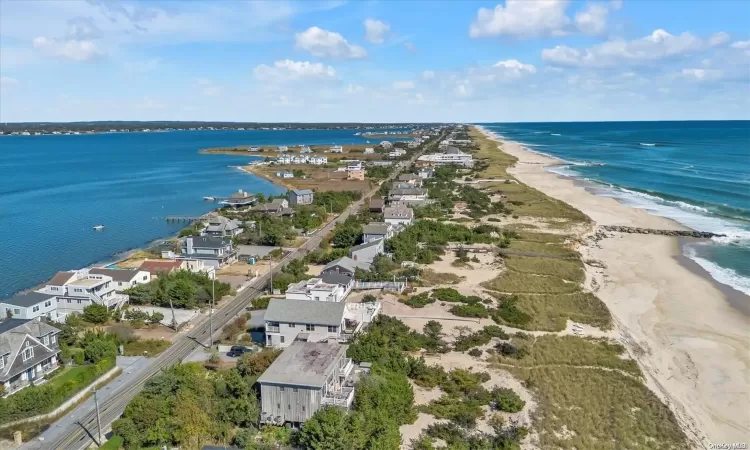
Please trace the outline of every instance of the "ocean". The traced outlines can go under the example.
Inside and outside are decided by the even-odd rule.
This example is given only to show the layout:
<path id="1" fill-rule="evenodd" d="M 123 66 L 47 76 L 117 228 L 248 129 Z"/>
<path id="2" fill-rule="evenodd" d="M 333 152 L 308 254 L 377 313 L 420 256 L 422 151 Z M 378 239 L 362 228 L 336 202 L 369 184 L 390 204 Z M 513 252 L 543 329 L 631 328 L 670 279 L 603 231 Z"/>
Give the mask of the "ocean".
<path id="1" fill-rule="evenodd" d="M 248 163 L 260 157 L 197 153 L 202 148 L 241 145 L 281 145 L 364 144 L 367 140 L 354 134 L 357 130 L 300 130 L 290 131 L 255 130 L 251 131 L 197 131 L 0 137 L 0 228 L 5 234 L 0 249 L 0 299 L 40 284 L 61 270 L 79 269 L 98 262 L 111 261 L 123 252 L 144 246 L 155 240 L 176 234 L 185 224 L 166 223 L 166 215 L 201 215 L 215 208 L 217 204 L 203 200 L 204 196 L 227 197 L 240 188 L 250 193 L 279 194 L 285 190 L 270 182 L 232 167 Z M 105 225 L 102 231 L 93 231 L 92 226 Z"/>
<path id="2" fill-rule="evenodd" d="M 750 121 L 686 121 L 678 122 L 523 123 L 493 123 L 479 124 L 508 140 L 519 142 L 531 150 L 558 158 L 566 163 L 546 170 L 568 177 L 578 178 L 593 183 L 590 190 L 598 195 L 612 197 L 631 206 L 644 209 L 649 213 L 670 218 L 692 229 L 727 234 L 727 238 L 715 238 L 706 242 L 686 244 L 683 253 L 702 267 L 718 282 L 750 295 Z"/>

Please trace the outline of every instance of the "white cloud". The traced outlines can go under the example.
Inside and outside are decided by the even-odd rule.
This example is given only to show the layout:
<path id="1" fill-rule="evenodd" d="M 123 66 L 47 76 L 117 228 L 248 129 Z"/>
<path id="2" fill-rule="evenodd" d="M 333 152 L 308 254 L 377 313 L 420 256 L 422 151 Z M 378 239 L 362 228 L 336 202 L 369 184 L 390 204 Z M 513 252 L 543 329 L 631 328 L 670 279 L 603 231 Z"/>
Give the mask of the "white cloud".
<path id="1" fill-rule="evenodd" d="M 351 83 L 347 86 L 346 90 L 347 94 L 355 94 L 360 93 L 364 91 L 364 89 L 362 86 L 355 84 L 351 84 Z"/>
<path id="2" fill-rule="evenodd" d="M 457 96 L 462 97 L 470 97 L 473 93 L 473 89 L 470 83 L 466 80 L 460 80 L 456 85 L 454 92 Z"/>
<path id="3" fill-rule="evenodd" d="M 61 40 L 52 39 L 42 36 L 33 39 L 33 47 L 38 50 L 47 55 L 75 61 L 88 61 L 104 55 L 104 52 L 99 49 L 93 41 L 87 40 L 75 40 L 77 39 Z"/>
<path id="4" fill-rule="evenodd" d="M 710 46 L 719 46 L 723 45 L 727 43 L 731 40 L 730 36 L 724 32 L 719 32 L 714 34 L 710 37 L 708 42 Z"/>
<path id="5" fill-rule="evenodd" d="M 393 88 L 400 91 L 407 90 L 411 90 L 415 88 L 415 83 L 412 81 L 394 81 L 393 84 Z"/>
<path id="6" fill-rule="evenodd" d="M 262 64 L 254 68 L 254 74 L 256 78 L 262 81 L 293 81 L 305 79 L 336 79 L 336 72 L 334 68 L 320 63 L 314 63 L 306 61 L 295 61 L 287 59 L 283 60 L 275 61 L 273 66 Z"/>
<path id="7" fill-rule="evenodd" d="M 731 44 L 731 47 L 737 49 L 750 49 L 750 40 L 746 41 L 737 41 Z"/>
<path id="8" fill-rule="evenodd" d="M 376 44 L 381 44 L 385 41 L 388 36 L 390 32 L 390 25 L 378 20 L 368 18 L 364 22 L 365 29 L 366 33 L 366 40 L 371 43 Z"/>
<path id="9" fill-rule="evenodd" d="M 422 78 L 426 80 L 433 79 L 435 76 L 435 72 L 430 70 L 425 70 L 422 74 Z"/>
<path id="10" fill-rule="evenodd" d="M 404 45 L 408 52 L 413 54 L 417 52 L 417 48 L 416 47 L 413 43 L 409 42 L 405 42 Z"/>
<path id="11" fill-rule="evenodd" d="M 612 9 L 617 10 L 621 9 L 623 2 L 623 0 L 611 0 L 610 3 Z"/>
<path id="12" fill-rule="evenodd" d="M 575 22 L 576 26 L 582 33 L 590 35 L 601 35 L 606 32 L 607 26 L 607 20 L 609 9 L 605 6 L 601 4 L 590 4 L 586 9 L 578 12 L 575 17 Z"/>
<path id="13" fill-rule="evenodd" d="M 303 32 L 296 34 L 296 47 L 310 52 L 313 56 L 327 58 L 360 59 L 367 56 L 366 50 L 360 46 L 351 44 L 339 33 L 324 30 L 314 25 Z"/>
<path id="14" fill-rule="evenodd" d="M 4 76 L 0 76 L 0 87 L 9 87 L 16 86 L 20 83 L 15 79 L 10 77 Z"/>
<path id="15" fill-rule="evenodd" d="M 498 5 L 492 10 L 480 7 L 475 21 L 470 25 L 469 33 L 472 38 L 502 36 L 512 36 L 522 38 L 526 38 L 542 36 L 559 36 L 564 34 L 564 30 L 571 22 L 564 12 L 568 5 L 568 0 L 547 0 L 541 1 L 519 0 L 506 0 L 505 7 Z"/>
<path id="16" fill-rule="evenodd" d="M 525 74 L 532 74 L 536 73 L 536 69 L 534 65 L 521 63 L 520 61 L 514 59 L 498 61 L 493 67 L 499 68 L 507 75 L 514 77 L 519 77 Z"/>
<path id="17" fill-rule="evenodd" d="M 605 42 L 586 49 L 576 49 L 564 45 L 542 50 L 542 59 L 546 62 L 557 65 L 580 67 L 596 67 L 600 68 L 616 66 L 642 64 L 701 51 L 724 42 L 720 32 L 707 39 L 701 39 L 687 32 L 679 35 L 673 35 L 662 29 L 657 29 L 650 35 L 637 40 L 628 41 L 619 39 Z"/>
<path id="18" fill-rule="evenodd" d="M 686 68 L 681 70 L 681 75 L 686 78 L 694 81 L 705 82 L 712 81 L 716 81 L 722 78 L 723 73 L 719 70 L 704 69 L 696 68 Z"/>

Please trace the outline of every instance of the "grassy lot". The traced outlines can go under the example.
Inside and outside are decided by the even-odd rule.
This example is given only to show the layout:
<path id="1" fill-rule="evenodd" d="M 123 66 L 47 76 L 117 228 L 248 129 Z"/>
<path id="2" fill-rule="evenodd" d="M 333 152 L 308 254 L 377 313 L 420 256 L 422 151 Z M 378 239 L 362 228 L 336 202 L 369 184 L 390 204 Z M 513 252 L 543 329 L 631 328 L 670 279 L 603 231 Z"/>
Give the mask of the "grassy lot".
<path id="1" fill-rule="evenodd" d="M 510 368 L 511 373 L 523 380 L 533 393 L 537 404 L 535 428 L 539 434 L 540 448 L 550 448 L 586 450 L 621 450 L 628 449 L 657 450 L 683 450 L 689 447 L 685 436 L 671 411 L 643 383 L 617 372 L 573 367 L 558 366 L 538 368 Z"/>
<path id="2" fill-rule="evenodd" d="M 100 448 L 100 450 L 119 450 L 123 445 L 123 438 L 119 436 L 113 436 L 103 444 Z"/>
<path id="3" fill-rule="evenodd" d="M 512 270 L 506 270 L 495 279 L 482 283 L 483 288 L 504 293 L 513 293 L 550 294 L 554 293 L 565 294 L 573 293 L 579 291 L 581 287 L 576 283 L 566 283 L 563 279 L 554 276 L 540 275 L 519 272 Z"/>
<path id="4" fill-rule="evenodd" d="M 64 369 L 63 371 L 49 380 L 48 383 L 56 388 L 70 381 L 75 379 L 83 374 L 86 374 L 92 370 L 91 366 L 85 365 L 80 366 L 70 367 Z"/>
<path id="5" fill-rule="evenodd" d="M 124 344 L 124 352 L 125 356 L 141 356 L 146 352 L 148 356 L 152 357 L 157 355 L 171 346 L 172 342 L 164 340 L 148 339 L 141 339 Z"/>
<path id="6" fill-rule="evenodd" d="M 524 324 L 509 323 L 499 319 L 499 323 L 531 331 L 560 331 L 565 329 L 568 319 L 577 322 L 597 327 L 604 330 L 612 328 L 612 317 L 605 304 L 596 296 L 587 292 L 575 292 L 568 294 L 553 294 L 533 295 L 521 294 L 515 295 L 517 308 L 531 316 L 531 321 Z"/>
<path id="7" fill-rule="evenodd" d="M 547 275 L 559 277 L 565 280 L 580 283 L 584 282 L 585 276 L 582 262 L 579 260 L 566 260 L 538 257 L 531 257 L 517 256 L 516 255 L 504 257 L 505 265 L 511 270 L 526 274 L 532 274 Z"/>

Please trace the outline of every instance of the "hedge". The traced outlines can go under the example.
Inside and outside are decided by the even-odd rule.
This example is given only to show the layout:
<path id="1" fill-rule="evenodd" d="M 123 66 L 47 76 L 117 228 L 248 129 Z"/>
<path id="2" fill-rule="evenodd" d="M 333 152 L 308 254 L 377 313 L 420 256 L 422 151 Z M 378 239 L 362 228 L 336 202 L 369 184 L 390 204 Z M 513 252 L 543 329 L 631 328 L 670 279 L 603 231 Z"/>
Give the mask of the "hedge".
<path id="1" fill-rule="evenodd" d="M 51 412 L 71 397 L 93 382 L 116 365 L 114 359 L 105 359 L 95 364 L 75 367 L 39 386 L 31 386 L 5 398 L 0 399 L 0 424 L 27 418 Z M 69 376 L 70 371 L 76 371 L 75 375 Z"/>

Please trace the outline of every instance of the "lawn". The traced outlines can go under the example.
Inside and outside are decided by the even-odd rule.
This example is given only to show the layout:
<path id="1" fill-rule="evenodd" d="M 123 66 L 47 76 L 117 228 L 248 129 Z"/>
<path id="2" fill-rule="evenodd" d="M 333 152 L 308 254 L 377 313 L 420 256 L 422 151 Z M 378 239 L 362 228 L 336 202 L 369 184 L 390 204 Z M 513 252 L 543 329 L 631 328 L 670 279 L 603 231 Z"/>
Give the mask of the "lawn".
<path id="1" fill-rule="evenodd" d="M 172 342 L 164 340 L 148 339 L 141 339 L 124 344 L 124 356 L 141 356 L 145 352 L 148 356 L 152 357 L 157 355 L 171 346 Z"/>
<path id="2" fill-rule="evenodd" d="M 57 388 L 70 381 L 75 379 L 80 376 L 86 376 L 88 372 L 92 371 L 92 366 L 88 365 L 82 365 L 81 366 L 69 367 L 65 368 L 62 372 L 55 376 L 50 379 L 47 383 L 52 387 Z"/>

